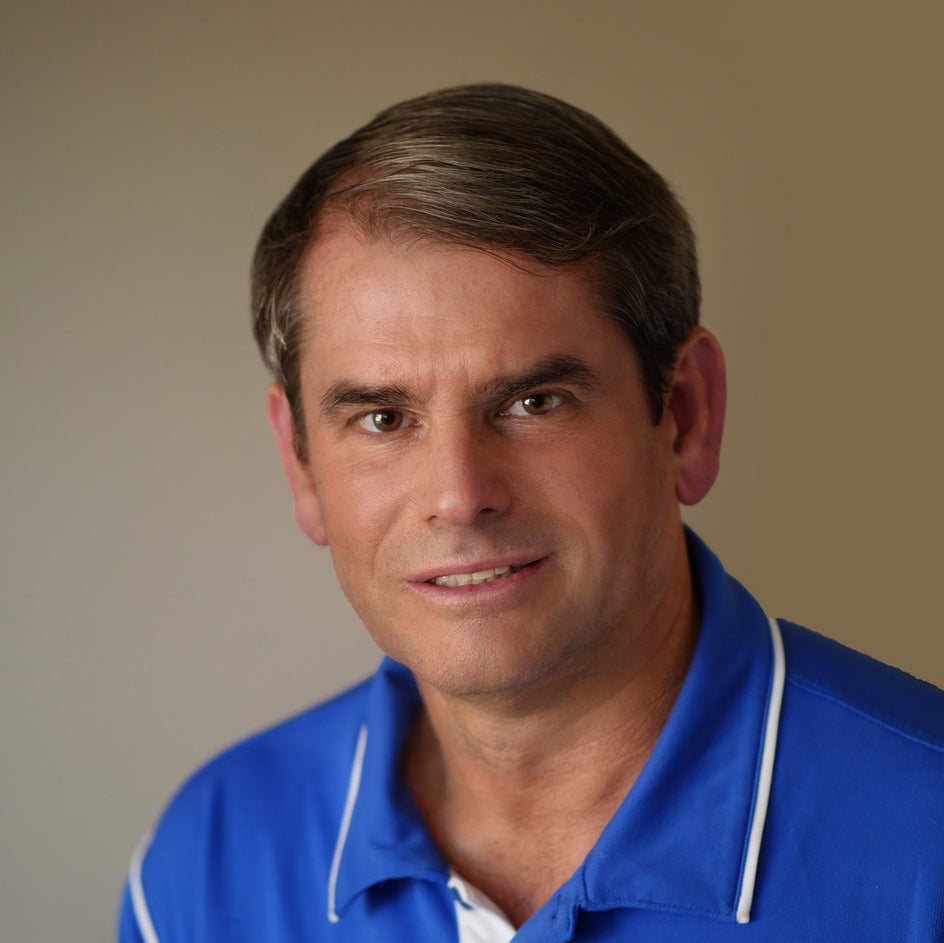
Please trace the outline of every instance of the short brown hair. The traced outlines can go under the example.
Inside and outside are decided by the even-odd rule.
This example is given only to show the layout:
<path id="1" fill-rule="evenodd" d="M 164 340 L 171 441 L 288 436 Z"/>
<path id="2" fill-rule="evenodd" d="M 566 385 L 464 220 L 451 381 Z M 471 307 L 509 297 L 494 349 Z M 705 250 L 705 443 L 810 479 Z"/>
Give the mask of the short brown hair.
<path id="1" fill-rule="evenodd" d="M 284 388 L 293 413 L 300 446 L 305 447 L 299 381 L 299 342 L 302 317 L 299 286 L 302 264 L 326 212 L 346 214 L 369 233 L 380 229 L 508 254 L 522 254 L 551 267 L 587 264 L 603 308 L 626 332 L 638 356 L 655 423 L 660 421 L 676 350 L 699 319 L 700 293 L 694 236 L 686 214 L 663 178 L 595 116 L 552 97 L 512 85 L 480 84 L 442 90 L 395 105 L 325 153 L 302 176 L 265 225 L 255 251 L 252 268 L 252 302 L 255 336 L 267 364 Z"/>

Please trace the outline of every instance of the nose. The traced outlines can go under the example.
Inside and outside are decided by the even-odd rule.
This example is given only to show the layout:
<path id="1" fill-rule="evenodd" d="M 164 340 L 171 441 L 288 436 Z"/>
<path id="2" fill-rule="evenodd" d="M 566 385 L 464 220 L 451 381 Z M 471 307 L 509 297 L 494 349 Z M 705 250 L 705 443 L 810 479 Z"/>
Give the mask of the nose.
<path id="1" fill-rule="evenodd" d="M 427 521 L 453 525 L 470 525 L 491 517 L 497 517 L 507 510 L 511 500 L 510 478 L 507 466 L 506 444 L 498 433 L 487 428 L 470 427 L 464 420 L 428 433 L 421 462 L 423 512 Z"/>

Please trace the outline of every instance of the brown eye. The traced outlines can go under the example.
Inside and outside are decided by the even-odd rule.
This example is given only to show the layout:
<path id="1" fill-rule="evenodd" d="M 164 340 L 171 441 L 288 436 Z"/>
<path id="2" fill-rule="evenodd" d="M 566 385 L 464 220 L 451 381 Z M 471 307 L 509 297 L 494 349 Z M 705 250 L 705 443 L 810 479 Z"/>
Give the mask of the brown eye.
<path id="1" fill-rule="evenodd" d="M 404 421 L 403 413 L 398 410 L 386 409 L 388 410 L 380 410 L 367 414 L 358 421 L 358 425 L 367 432 L 382 433 L 395 431 L 403 425 Z"/>
<path id="2" fill-rule="evenodd" d="M 531 393 L 514 402 L 507 411 L 508 416 L 538 416 L 543 415 L 558 407 L 563 400 L 559 395 L 551 393 Z"/>

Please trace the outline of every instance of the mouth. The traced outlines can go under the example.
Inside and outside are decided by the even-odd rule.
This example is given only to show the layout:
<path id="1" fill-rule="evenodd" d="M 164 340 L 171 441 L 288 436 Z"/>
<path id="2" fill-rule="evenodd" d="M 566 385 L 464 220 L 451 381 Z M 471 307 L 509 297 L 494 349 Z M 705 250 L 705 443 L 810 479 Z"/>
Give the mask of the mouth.
<path id="1" fill-rule="evenodd" d="M 527 565 L 501 566 L 468 573 L 457 573 L 441 575 L 427 581 L 430 584 L 447 587 L 458 587 L 496 581 L 511 573 L 520 571 Z"/>
<path id="2" fill-rule="evenodd" d="M 447 573 L 435 576 L 424 581 L 428 584 L 438 586 L 450 588 L 456 588 L 494 582 L 532 566 L 540 561 L 536 560 L 523 564 L 500 565 L 475 571 Z"/>

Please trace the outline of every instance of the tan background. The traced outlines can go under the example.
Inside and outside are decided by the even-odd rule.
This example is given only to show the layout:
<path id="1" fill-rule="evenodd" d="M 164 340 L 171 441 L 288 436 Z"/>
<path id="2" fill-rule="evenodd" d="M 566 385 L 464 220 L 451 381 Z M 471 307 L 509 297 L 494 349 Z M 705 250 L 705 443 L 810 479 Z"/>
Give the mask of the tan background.
<path id="1" fill-rule="evenodd" d="M 314 155 L 394 100 L 444 85 L 493 78 L 540 87 L 599 113 L 674 183 L 693 216 L 702 246 L 707 322 L 729 353 L 732 402 L 721 482 L 691 520 L 772 612 L 802 621 L 942 685 L 944 652 L 939 611 L 942 455 L 940 410 L 942 169 L 940 18 L 931 2 L 692 0 L 405 2 L 64 2 L 5 0 L 0 17 L 4 144 L 2 371 L 2 743 L 0 933 L 3 943 L 108 940 L 128 855 L 177 782 L 200 760 L 228 742 L 328 694 L 371 668 L 377 656 L 339 597 L 325 556 L 297 536 L 262 410 L 265 378 L 246 327 L 246 268 L 254 237 L 275 202 Z"/>

